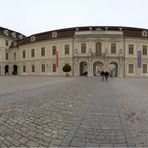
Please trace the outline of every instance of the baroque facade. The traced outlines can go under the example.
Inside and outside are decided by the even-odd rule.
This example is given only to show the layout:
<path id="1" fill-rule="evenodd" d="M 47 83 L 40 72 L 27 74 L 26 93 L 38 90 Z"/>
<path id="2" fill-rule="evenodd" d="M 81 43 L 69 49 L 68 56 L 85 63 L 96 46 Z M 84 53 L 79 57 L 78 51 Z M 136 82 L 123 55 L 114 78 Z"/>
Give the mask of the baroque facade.
<path id="1" fill-rule="evenodd" d="M 63 29 L 40 33 L 31 35 L 27 37 L 17 32 L 4 28 L 0 27 L 0 75 L 64 75 L 62 68 L 67 62 L 71 66 L 72 70 L 70 73 L 71 76 L 78 76 L 83 75 L 84 71 L 88 71 L 88 76 L 95 76 L 100 74 L 100 70 L 109 71 L 112 76 L 125 77 L 148 77 L 148 30 L 140 28 L 103 26 L 95 26 L 91 27 L 79 27 Z M 58 67 L 56 67 L 56 50 L 58 50 Z"/>

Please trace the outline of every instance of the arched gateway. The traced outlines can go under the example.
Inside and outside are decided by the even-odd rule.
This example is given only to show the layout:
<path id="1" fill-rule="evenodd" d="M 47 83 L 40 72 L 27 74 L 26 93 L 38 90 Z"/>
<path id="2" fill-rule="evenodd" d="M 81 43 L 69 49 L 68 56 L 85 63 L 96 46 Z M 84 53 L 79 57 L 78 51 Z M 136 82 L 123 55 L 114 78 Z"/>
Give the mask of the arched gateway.
<path id="1" fill-rule="evenodd" d="M 93 72 L 94 76 L 99 75 L 97 74 L 101 74 L 100 73 L 103 69 L 103 63 L 101 62 L 95 62 L 93 65 Z"/>
<path id="2" fill-rule="evenodd" d="M 111 76 L 116 77 L 118 76 L 118 64 L 115 62 L 111 62 L 109 65 L 109 72 Z"/>
<path id="3" fill-rule="evenodd" d="M 17 75 L 18 73 L 18 69 L 17 65 L 14 65 L 13 68 L 13 75 Z"/>
<path id="4" fill-rule="evenodd" d="M 87 62 L 84 61 L 80 63 L 80 75 L 81 77 L 84 73 L 84 72 L 88 71 L 87 68 Z"/>
<path id="5" fill-rule="evenodd" d="M 5 65 L 5 75 L 8 74 L 9 74 L 9 66 L 7 65 Z"/>

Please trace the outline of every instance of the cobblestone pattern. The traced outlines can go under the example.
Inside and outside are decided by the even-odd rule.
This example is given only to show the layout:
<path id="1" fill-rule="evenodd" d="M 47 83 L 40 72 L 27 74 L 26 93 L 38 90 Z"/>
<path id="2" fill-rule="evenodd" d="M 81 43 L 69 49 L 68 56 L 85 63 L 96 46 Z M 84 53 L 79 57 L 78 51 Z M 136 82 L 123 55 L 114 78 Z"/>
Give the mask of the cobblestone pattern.
<path id="1" fill-rule="evenodd" d="M 50 146 L 60 146 L 65 136 L 70 130 L 73 124 L 78 118 L 80 114 L 84 108 L 88 103 L 91 97 L 94 88 L 93 81 L 89 80 L 85 81 L 85 79 L 81 79 L 77 79 L 70 81 L 62 87 L 53 89 L 47 93 L 45 93 L 39 96 L 33 97 L 28 99 L 24 99 L 10 104 L 0 106 L 0 147 L 13 147 L 23 146 L 27 147 Z"/>
<path id="2" fill-rule="evenodd" d="M 19 101 L 8 104 L 2 105 L 0 107 L 0 147 L 16 147 L 20 146 L 25 147 L 36 147 L 43 146 L 47 147 L 51 146 L 61 146 L 84 147 L 84 146 L 91 147 L 118 147 L 133 146 L 133 143 L 128 143 L 129 140 L 127 139 L 129 135 L 126 135 L 125 130 L 120 117 L 120 112 L 116 103 L 114 93 L 110 86 L 108 82 L 102 82 L 97 78 L 77 78 L 65 83 L 61 82 L 60 87 L 55 87 L 54 83 L 52 91 L 48 85 L 47 88 L 47 92 L 31 98 L 19 100 Z M 36 88 L 36 93 L 38 90 Z"/>
<path id="3" fill-rule="evenodd" d="M 115 79 L 111 82 L 111 86 L 114 90 L 118 99 L 119 104 L 120 104 L 123 115 L 126 120 L 126 124 L 127 124 L 129 129 L 131 132 L 132 136 L 134 139 L 137 147 L 148 147 L 148 104 L 148 79 L 146 78 L 125 78 L 123 79 Z"/>
<path id="4" fill-rule="evenodd" d="M 123 122 L 121 119 L 120 114 L 117 103 L 116 102 L 115 96 L 112 91 L 112 90 L 108 84 L 108 82 L 101 82 L 97 84 L 96 85 L 96 89 L 97 88 L 93 99 L 90 103 L 85 112 L 81 118 L 77 126 L 72 130 L 76 131 L 70 135 L 67 136 L 62 144 L 63 146 L 80 147 L 131 147 L 135 146 L 134 142 L 129 140 L 130 136 L 129 133 L 125 132 L 126 128 L 123 124 Z"/>
<path id="5" fill-rule="evenodd" d="M 66 77 L 59 77 L 53 76 L 55 77 L 49 76 L 0 76 L 0 96 L 3 95 L 4 95 L 20 91 L 33 89 L 34 88 L 42 87 L 42 86 L 54 84 L 61 82 L 69 81 L 70 80 Z"/>

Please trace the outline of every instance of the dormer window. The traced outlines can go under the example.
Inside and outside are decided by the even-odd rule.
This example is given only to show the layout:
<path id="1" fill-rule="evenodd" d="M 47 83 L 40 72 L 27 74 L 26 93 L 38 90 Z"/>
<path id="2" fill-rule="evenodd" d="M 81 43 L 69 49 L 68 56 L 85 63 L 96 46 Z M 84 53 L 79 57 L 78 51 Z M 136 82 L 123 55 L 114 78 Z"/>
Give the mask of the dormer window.
<path id="1" fill-rule="evenodd" d="M 89 30 L 92 31 L 92 27 L 89 27 Z"/>
<path id="2" fill-rule="evenodd" d="M 31 36 L 31 42 L 35 41 L 36 37 L 35 36 Z"/>
<path id="3" fill-rule="evenodd" d="M 142 30 L 142 35 L 143 37 L 147 37 L 148 35 L 148 33 L 145 29 L 143 32 Z"/>
<path id="4" fill-rule="evenodd" d="M 96 31 L 101 31 L 102 29 L 101 28 L 97 28 Z"/>
<path id="5" fill-rule="evenodd" d="M 57 36 L 57 32 L 52 32 L 52 38 L 56 38 Z"/>
<path id="6" fill-rule="evenodd" d="M 16 33 L 14 32 L 13 31 L 12 35 L 15 39 L 16 37 Z"/>
<path id="7" fill-rule="evenodd" d="M 13 44 L 13 46 L 16 46 L 17 44 L 18 43 L 14 41 Z"/>
<path id="8" fill-rule="evenodd" d="M 23 39 L 23 35 L 20 34 L 19 37 L 21 39 Z"/>
<path id="9" fill-rule="evenodd" d="M 4 33 L 7 37 L 9 35 L 9 31 L 7 30 L 5 30 Z"/>
<path id="10" fill-rule="evenodd" d="M 122 28 L 120 26 L 119 31 L 122 31 Z"/>
<path id="11" fill-rule="evenodd" d="M 79 31 L 79 28 L 77 26 L 76 31 Z"/>

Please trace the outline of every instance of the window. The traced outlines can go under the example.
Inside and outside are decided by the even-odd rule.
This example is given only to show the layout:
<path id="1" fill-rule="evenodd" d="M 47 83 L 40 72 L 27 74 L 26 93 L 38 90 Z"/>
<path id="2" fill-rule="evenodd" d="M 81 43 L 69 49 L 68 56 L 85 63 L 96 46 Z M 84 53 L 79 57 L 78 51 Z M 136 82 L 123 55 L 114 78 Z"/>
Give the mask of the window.
<path id="1" fill-rule="evenodd" d="M 111 45 L 111 54 L 116 54 L 116 45 L 117 44 L 113 43 Z"/>
<path id="2" fill-rule="evenodd" d="M 102 43 L 98 42 L 96 44 L 96 54 L 97 56 L 101 56 L 101 44 Z"/>
<path id="3" fill-rule="evenodd" d="M 41 71 L 44 72 L 45 72 L 45 64 L 42 64 L 41 67 Z"/>
<path id="4" fill-rule="evenodd" d="M 8 46 L 9 45 L 9 41 L 7 40 L 5 40 L 5 45 Z"/>
<path id="5" fill-rule="evenodd" d="M 130 55 L 134 53 L 134 46 L 133 45 L 129 45 L 129 53 Z"/>
<path id="6" fill-rule="evenodd" d="M 69 45 L 65 45 L 65 55 L 68 55 L 69 53 Z"/>
<path id="7" fill-rule="evenodd" d="M 25 74 L 26 70 L 26 65 L 23 65 L 23 71 Z"/>
<path id="8" fill-rule="evenodd" d="M 53 64 L 53 72 L 56 72 L 56 64 Z"/>
<path id="9" fill-rule="evenodd" d="M 45 48 L 43 46 L 41 49 L 41 56 L 45 56 Z"/>
<path id="10" fill-rule="evenodd" d="M 6 59 L 7 61 L 9 56 L 7 52 L 6 54 Z"/>
<path id="11" fill-rule="evenodd" d="M 35 41 L 36 37 L 35 36 L 31 36 L 31 42 Z"/>
<path id="12" fill-rule="evenodd" d="M 14 52 L 14 54 L 13 57 L 14 55 L 14 60 L 16 60 L 16 52 Z"/>
<path id="13" fill-rule="evenodd" d="M 26 51 L 24 49 L 22 52 L 22 57 L 25 58 L 26 58 Z"/>
<path id="14" fill-rule="evenodd" d="M 35 49 L 31 49 L 31 57 L 35 57 Z"/>
<path id="15" fill-rule="evenodd" d="M 32 72 L 35 72 L 35 65 L 32 65 Z"/>
<path id="16" fill-rule="evenodd" d="M 143 73 L 147 73 L 147 64 L 143 64 Z"/>
<path id="17" fill-rule="evenodd" d="M 129 70 L 128 68 L 129 71 L 127 72 L 132 73 L 134 72 L 134 68 L 133 64 L 129 64 Z"/>
<path id="18" fill-rule="evenodd" d="M 81 46 L 81 53 L 86 53 L 86 43 L 82 43 Z"/>
<path id="19" fill-rule="evenodd" d="M 56 46 L 53 46 L 52 49 L 52 55 L 56 55 Z"/>
<path id="20" fill-rule="evenodd" d="M 143 52 L 143 55 L 147 55 L 147 46 L 143 46 L 142 48 Z"/>

